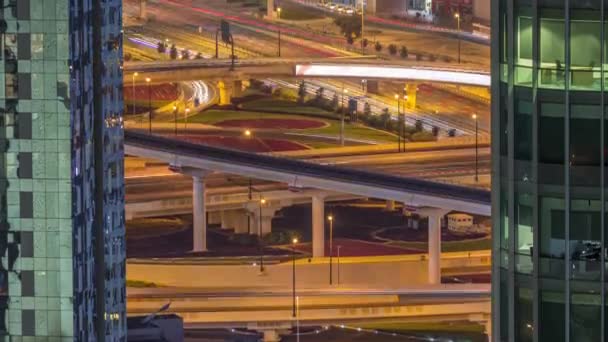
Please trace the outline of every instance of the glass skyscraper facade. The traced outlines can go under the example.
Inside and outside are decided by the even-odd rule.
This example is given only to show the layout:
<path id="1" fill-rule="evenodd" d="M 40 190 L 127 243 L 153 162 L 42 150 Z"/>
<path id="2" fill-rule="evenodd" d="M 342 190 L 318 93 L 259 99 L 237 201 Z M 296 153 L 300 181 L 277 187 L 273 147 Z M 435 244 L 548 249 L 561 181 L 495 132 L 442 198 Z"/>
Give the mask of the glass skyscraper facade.
<path id="1" fill-rule="evenodd" d="M 125 275 L 122 96 L 122 25 L 121 0 L 0 0 L 0 36 L 2 47 L 0 66 L 0 341 L 126 341 Z"/>
<path id="2" fill-rule="evenodd" d="M 606 300 L 606 249 L 608 226 L 607 216 L 608 142 L 607 88 L 608 72 L 608 0 L 492 0 L 492 61 L 493 87 L 492 122 L 494 250 L 493 289 L 494 341 L 561 341 L 584 342 L 608 341 L 608 308 Z"/>

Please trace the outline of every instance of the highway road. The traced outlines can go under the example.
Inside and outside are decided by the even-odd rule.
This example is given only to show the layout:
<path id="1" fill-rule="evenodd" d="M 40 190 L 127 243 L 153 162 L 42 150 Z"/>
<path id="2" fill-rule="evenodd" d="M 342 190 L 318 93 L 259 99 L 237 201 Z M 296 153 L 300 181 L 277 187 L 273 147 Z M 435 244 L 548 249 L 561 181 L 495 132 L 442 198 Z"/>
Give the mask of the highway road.
<path id="1" fill-rule="evenodd" d="M 212 57 L 215 51 L 215 43 L 212 36 L 198 33 L 193 23 L 214 23 L 210 26 L 216 25 L 217 17 L 222 15 L 216 12 L 212 15 L 204 11 L 199 14 L 205 17 L 203 21 L 192 17 L 194 10 L 185 15 L 183 5 L 176 5 L 176 1 L 163 1 L 148 7 L 156 19 L 152 24 L 127 27 L 126 32 L 131 40 L 136 40 L 142 49 L 154 49 L 159 40 L 168 39 L 170 44 L 175 43 L 181 49 L 188 49 L 192 51 L 191 57 L 200 51 L 206 59 Z M 443 92 L 438 96 L 432 96 L 431 104 L 429 92 L 420 93 L 418 103 L 428 103 L 418 109 L 408 109 L 406 119 L 411 126 L 416 119 L 422 119 L 427 129 L 437 126 L 444 130 L 455 128 L 461 133 L 472 134 L 475 126 L 471 123 L 470 116 L 471 108 L 482 118 L 480 130 L 482 134 L 489 129 L 489 120 L 485 119 L 490 109 L 485 106 L 477 107 L 469 101 Z M 361 92 L 360 85 L 350 81 L 342 82 L 351 95 L 358 97 L 361 111 L 364 102 L 370 103 L 373 113 L 378 114 L 385 108 L 389 108 L 393 112 L 397 112 L 396 104 L 392 96 L 395 91 L 388 91 L 391 96 L 370 96 Z M 241 49 L 237 47 L 236 54 L 249 60 L 238 61 L 241 63 L 255 63 L 250 58 L 260 56 L 277 57 L 268 53 L 268 46 L 274 46 L 276 41 L 269 42 L 267 36 L 250 32 L 246 32 L 247 41 L 255 44 L 247 49 Z M 317 87 L 325 87 L 328 91 L 326 96 L 332 96 L 333 92 L 342 90 L 338 82 L 311 80 L 309 93 L 313 93 Z M 290 47 L 288 43 L 284 43 L 284 51 L 298 51 L 298 56 L 315 57 L 324 57 L 313 53 L 308 53 L 300 48 Z M 247 19 L 244 25 L 238 29 L 246 30 L 250 29 L 258 30 L 257 22 Z M 220 57 L 227 57 L 230 53 L 230 49 L 220 42 L 219 47 Z M 296 84 L 279 80 L 269 80 L 270 83 L 286 85 L 297 88 Z M 284 63 L 290 63 L 293 56 L 283 55 L 280 61 Z M 133 4 L 129 3 L 127 12 L 132 14 L 135 10 Z M 273 25 L 265 22 L 261 26 L 266 27 Z M 231 61 L 225 60 L 223 61 L 227 66 Z M 466 70 L 469 66 L 461 66 Z M 264 63 L 268 61 L 257 59 Z M 393 62 L 383 61 L 384 64 Z M 453 64 L 448 66 L 454 68 Z M 429 99 L 424 98 L 428 95 Z"/>
<path id="2" fill-rule="evenodd" d="M 475 171 L 474 148 L 437 151 L 426 151 L 402 153 L 387 153 L 375 155 L 360 155 L 323 158 L 309 158 L 308 161 L 324 165 L 333 165 L 408 177 L 412 177 L 430 180 L 439 178 L 443 179 L 473 175 Z M 160 166 L 150 172 L 149 176 L 142 176 L 143 170 L 131 175 L 128 170 L 126 177 L 126 202 L 170 198 L 190 197 L 192 189 L 192 179 L 187 176 L 171 174 Z M 217 191 L 224 193 L 242 193 L 247 191 L 248 180 L 242 177 L 231 177 L 233 181 L 228 181 L 225 175 L 216 174 L 209 177 L 207 184 L 210 193 Z M 479 173 L 483 175 L 490 173 L 491 165 L 489 148 L 480 148 L 479 153 Z M 253 181 L 254 186 L 262 191 L 283 189 L 286 187 L 268 182 Z"/>

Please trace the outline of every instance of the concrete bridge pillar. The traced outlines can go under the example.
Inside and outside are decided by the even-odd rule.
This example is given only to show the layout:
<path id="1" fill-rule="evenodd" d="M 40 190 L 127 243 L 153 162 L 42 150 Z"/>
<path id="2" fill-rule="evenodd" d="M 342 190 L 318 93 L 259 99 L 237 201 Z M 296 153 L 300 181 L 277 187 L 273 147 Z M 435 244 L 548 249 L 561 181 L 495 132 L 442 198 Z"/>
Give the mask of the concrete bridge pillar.
<path id="1" fill-rule="evenodd" d="M 276 212 L 281 209 L 281 206 L 273 205 L 266 203 L 261 204 L 258 200 L 247 204 L 247 209 L 251 214 L 251 233 L 260 236 L 270 233 L 272 229 L 272 220 Z"/>
<path id="2" fill-rule="evenodd" d="M 244 234 L 248 233 L 248 223 L 249 217 L 247 211 L 241 209 L 237 210 L 228 210 L 223 212 L 222 221 L 222 228 L 233 229 L 236 234 Z"/>
<path id="3" fill-rule="evenodd" d="M 316 195 L 312 197 L 312 247 L 313 257 L 325 257 L 325 223 L 324 204 L 325 204 L 323 196 Z"/>
<path id="4" fill-rule="evenodd" d="M 233 91 L 232 96 L 235 97 L 239 97 L 243 96 L 243 82 L 240 80 L 235 80 L 233 83 Z"/>
<path id="5" fill-rule="evenodd" d="M 278 342 L 282 339 L 281 338 L 277 330 L 264 330 L 263 333 L 263 341 L 266 342 Z"/>
<path id="6" fill-rule="evenodd" d="M 200 170 L 202 171 L 195 171 L 191 173 L 193 180 L 193 242 L 193 252 L 203 252 L 207 250 L 207 230 L 205 198 L 206 191 L 205 182 L 205 178 L 210 172 Z"/>
<path id="7" fill-rule="evenodd" d="M 219 92 L 219 105 L 223 106 L 232 104 L 231 103 L 231 102 L 233 94 L 233 87 L 227 83 L 223 81 L 218 81 L 218 84 L 217 84 Z"/>
<path id="8" fill-rule="evenodd" d="M 139 18 L 143 20 L 146 20 L 147 18 L 147 0 L 140 0 L 139 3 Z"/>
<path id="9" fill-rule="evenodd" d="M 441 258 L 441 219 L 450 211 L 445 209 L 435 208 L 425 208 L 420 211 L 420 216 L 428 216 L 428 281 L 430 285 L 441 284 L 441 270 L 440 266 Z"/>
<path id="10" fill-rule="evenodd" d="M 385 211 L 391 211 L 391 212 L 395 210 L 395 201 L 393 200 L 386 200 Z"/>
<path id="11" fill-rule="evenodd" d="M 216 211 L 214 212 L 208 212 L 207 214 L 208 224 L 217 225 L 221 225 L 222 221 L 222 212 L 220 211 Z"/>
<path id="12" fill-rule="evenodd" d="M 416 101 L 418 88 L 418 84 L 416 83 L 407 83 L 405 87 L 406 89 L 407 96 L 407 100 L 405 104 L 406 108 L 411 109 L 415 109 L 416 107 Z"/>
<path id="13" fill-rule="evenodd" d="M 267 19 L 271 19 L 270 20 L 274 19 L 274 0 L 267 0 Z"/>

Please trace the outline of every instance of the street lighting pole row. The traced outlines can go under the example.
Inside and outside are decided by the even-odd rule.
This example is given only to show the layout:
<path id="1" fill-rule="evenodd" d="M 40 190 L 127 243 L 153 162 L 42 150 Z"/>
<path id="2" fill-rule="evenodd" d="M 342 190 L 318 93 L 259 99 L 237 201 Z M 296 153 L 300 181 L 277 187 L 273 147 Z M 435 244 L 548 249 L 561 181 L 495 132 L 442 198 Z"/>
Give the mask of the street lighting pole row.
<path id="1" fill-rule="evenodd" d="M 150 77 L 146 77 L 145 80 L 147 86 L 148 92 L 148 131 L 150 135 L 152 132 L 152 121 L 153 111 L 151 97 L 151 83 L 152 79 Z M 132 98 L 133 96 L 132 114 L 136 116 L 135 91 L 135 80 L 139 75 L 138 71 L 132 74 Z M 174 115 L 174 133 L 177 137 L 177 128 L 178 108 L 175 104 L 173 107 Z M 187 122 L 190 108 L 185 108 L 185 113 L 184 117 L 185 119 L 184 126 L 184 130 L 187 130 Z M 142 129 L 144 124 L 144 117 L 142 116 L 141 121 Z"/>
<path id="2" fill-rule="evenodd" d="M 401 97 L 397 94 L 395 94 L 394 97 L 397 101 L 398 113 L 398 152 L 405 152 L 406 140 L 405 141 L 406 113 L 406 106 L 408 98 L 407 94 L 403 94 L 403 101 L 401 101 Z M 403 111 L 401 111 L 401 103 L 403 103 Z M 403 148 L 401 147 L 403 142 Z M 403 116 L 400 115 L 403 114 Z M 404 91 L 405 93 L 405 88 Z"/>

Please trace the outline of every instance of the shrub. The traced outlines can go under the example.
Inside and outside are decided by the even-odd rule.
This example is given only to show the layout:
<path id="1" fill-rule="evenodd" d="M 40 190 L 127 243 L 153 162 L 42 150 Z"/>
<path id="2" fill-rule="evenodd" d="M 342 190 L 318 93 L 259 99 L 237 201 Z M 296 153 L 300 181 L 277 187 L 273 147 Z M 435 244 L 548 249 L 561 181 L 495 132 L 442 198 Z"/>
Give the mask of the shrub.
<path id="1" fill-rule="evenodd" d="M 431 132 L 425 131 L 421 131 L 415 133 L 411 135 L 411 139 L 410 140 L 414 142 L 434 141 L 437 139 L 436 138 Z"/>
<path id="2" fill-rule="evenodd" d="M 404 59 L 409 57 L 407 56 L 409 55 L 408 50 L 406 46 L 401 46 L 400 53 L 400 57 Z"/>
<path id="3" fill-rule="evenodd" d="M 389 53 L 392 55 L 396 55 L 397 51 L 397 46 L 394 44 L 390 44 L 388 47 Z"/>
<path id="4" fill-rule="evenodd" d="M 178 53 L 178 51 L 175 45 L 176 44 L 173 44 L 170 49 L 170 58 L 173 59 L 177 59 Z"/>
<path id="5" fill-rule="evenodd" d="M 381 43 L 378 41 L 376 42 L 374 47 L 377 52 L 381 52 L 383 47 Z"/>

